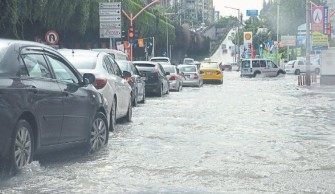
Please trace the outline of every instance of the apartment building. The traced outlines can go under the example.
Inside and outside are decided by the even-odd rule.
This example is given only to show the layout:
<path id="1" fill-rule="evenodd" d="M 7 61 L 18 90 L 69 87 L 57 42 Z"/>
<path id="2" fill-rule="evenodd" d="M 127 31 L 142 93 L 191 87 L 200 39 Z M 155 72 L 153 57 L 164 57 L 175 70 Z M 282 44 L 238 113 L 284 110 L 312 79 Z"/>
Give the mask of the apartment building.
<path id="1" fill-rule="evenodd" d="M 165 7 L 171 6 L 179 8 L 179 12 L 181 15 L 183 20 L 192 21 L 196 23 L 202 23 L 209 24 L 215 22 L 215 11 L 213 3 L 213 0 L 161 0 L 161 4 L 164 8 Z"/>

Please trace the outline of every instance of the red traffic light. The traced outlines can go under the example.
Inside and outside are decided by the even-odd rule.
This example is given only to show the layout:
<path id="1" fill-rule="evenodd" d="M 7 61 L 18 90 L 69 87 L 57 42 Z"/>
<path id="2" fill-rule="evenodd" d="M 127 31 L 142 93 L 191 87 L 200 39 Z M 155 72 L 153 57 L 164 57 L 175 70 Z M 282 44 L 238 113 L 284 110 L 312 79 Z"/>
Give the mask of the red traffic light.
<path id="1" fill-rule="evenodd" d="M 134 36 L 134 28 L 131 26 L 129 29 L 129 33 L 128 34 L 129 38 L 133 38 Z"/>

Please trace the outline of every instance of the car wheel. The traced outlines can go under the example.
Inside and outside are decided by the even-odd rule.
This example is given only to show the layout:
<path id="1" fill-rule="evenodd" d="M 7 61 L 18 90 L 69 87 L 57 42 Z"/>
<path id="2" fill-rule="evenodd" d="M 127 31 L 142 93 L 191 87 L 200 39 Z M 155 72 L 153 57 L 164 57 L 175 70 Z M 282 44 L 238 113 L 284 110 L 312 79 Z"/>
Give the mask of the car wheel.
<path id="1" fill-rule="evenodd" d="M 295 75 L 300 75 L 300 70 L 298 69 L 295 70 Z"/>
<path id="2" fill-rule="evenodd" d="M 114 98 L 113 100 L 111 109 L 110 114 L 110 122 L 109 131 L 114 131 L 116 126 L 116 107 L 117 109 L 116 104 L 116 99 Z"/>
<path id="3" fill-rule="evenodd" d="M 124 118 L 125 121 L 127 122 L 131 122 L 132 118 L 132 103 L 130 102 L 129 101 L 127 113 L 125 117 Z"/>
<path id="4" fill-rule="evenodd" d="M 261 73 L 257 71 L 257 73 L 256 71 L 253 75 L 253 77 L 258 77 L 256 76 L 261 74 Z"/>
<path id="5" fill-rule="evenodd" d="M 137 102 L 138 95 L 138 91 L 136 90 L 135 94 L 132 105 L 134 107 L 136 107 L 138 103 Z"/>
<path id="6" fill-rule="evenodd" d="M 108 132 L 108 125 L 106 117 L 103 113 L 99 112 L 95 114 L 95 116 L 93 121 L 91 130 L 90 135 L 89 152 L 92 153 L 97 151 L 107 144 L 108 142 L 109 133 Z"/>
<path id="7" fill-rule="evenodd" d="M 315 71 L 316 74 L 320 74 L 320 69 L 318 68 L 316 68 Z"/>
<path id="8" fill-rule="evenodd" d="M 19 120 L 15 129 L 13 138 L 12 139 L 10 151 L 9 155 L 8 168 L 10 172 L 15 174 L 20 169 L 32 161 L 33 157 L 34 138 L 30 124 L 25 120 Z"/>
<path id="9" fill-rule="evenodd" d="M 220 79 L 219 84 L 223 84 L 223 80 L 221 80 Z"/>
<path id="10" fill-rule="evenodd" d="M 141 101 L 140 102 L 144 104 L 146 100 L 146 95 L 144 90 L 143 92 L 143 97 Z"/>
<path id="11" fill-rule="evenodd" d="M 163 86 L 161 85 L 157 94 L 158 97 L 162 97 L 163 95 Z"/>

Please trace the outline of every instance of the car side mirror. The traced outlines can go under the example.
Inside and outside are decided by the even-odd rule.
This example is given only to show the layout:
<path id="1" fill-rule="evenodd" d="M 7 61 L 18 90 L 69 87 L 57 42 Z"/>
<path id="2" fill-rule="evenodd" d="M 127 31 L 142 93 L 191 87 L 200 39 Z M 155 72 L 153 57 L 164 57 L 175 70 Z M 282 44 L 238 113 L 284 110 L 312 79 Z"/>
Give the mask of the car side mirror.
<path id="1" fill-rule="evenodd" d="M 83 77 L 83 81 L 84 85 L 93 84 L 95 80 L 95 78 L 94 74 L 88 73 L 84 73 Z"/>
<path id="2" fill-rule="evenodd" d="M 131 77 L 131 73 L 127 71 L 123 71 L 123 78 L 126 78 Z"/>

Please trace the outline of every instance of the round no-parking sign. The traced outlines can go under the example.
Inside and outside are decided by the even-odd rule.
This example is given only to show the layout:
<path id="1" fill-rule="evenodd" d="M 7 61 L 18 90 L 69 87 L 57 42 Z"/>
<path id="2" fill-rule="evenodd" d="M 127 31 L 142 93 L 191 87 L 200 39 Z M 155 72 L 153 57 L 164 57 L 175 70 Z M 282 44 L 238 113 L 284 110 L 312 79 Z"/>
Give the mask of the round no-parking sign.
<path id="1" fill-rule="evenodd" d="M 49 30 L 46 34 L 45 37 L 45 41 L 49 44 L 53 45 L 58 43 L 59 39 L 59 36 L 57 32 L 53 30 Z"/>

